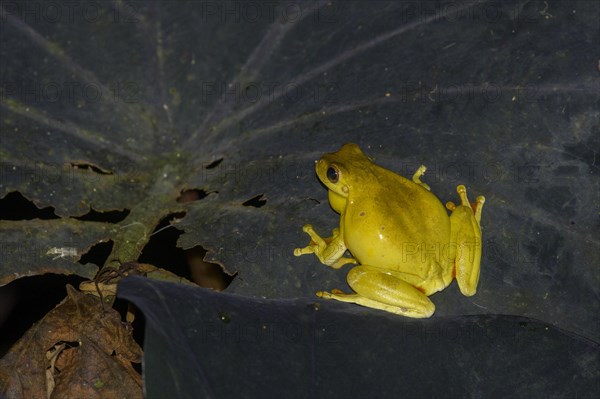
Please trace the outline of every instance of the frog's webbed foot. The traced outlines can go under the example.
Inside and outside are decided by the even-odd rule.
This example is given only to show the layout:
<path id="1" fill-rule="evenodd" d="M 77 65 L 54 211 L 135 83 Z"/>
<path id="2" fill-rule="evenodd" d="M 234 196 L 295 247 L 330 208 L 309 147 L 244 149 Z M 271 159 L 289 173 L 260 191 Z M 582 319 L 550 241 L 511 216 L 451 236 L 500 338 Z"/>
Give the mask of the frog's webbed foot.
<path id="1" fill-rule="evenodd" d="M 349 263 L 355 264 L 358 262 L 353 258 L 342 257 L 346 249 L 346 247 L 340 234 L 339 228 L 334 229 L 332 237 L 326 238 L 320 237 L 315 231 L 311 225 L 308 224 L 303 227 L 303 231 L 310 235 L 311 241 L 306 247 L 294 249 L 294 255 L 297 256 L 314 253 L 322 263 L 335 269 L 338 269 Z"/>
<path id="2" fill-rule="evenodd" d="M 478 196 L 475 203 L 470 203 L 467 197 L 466 189 L 464 185 L 460 185 L 456 188 L 462 203 L 458 206 L 451 202 L 447 202 L 446 207 L 453 212 L 450 217 L 451 225 L 451 246 L 455 248 L 456 252 L 455 257 L 455 266 L 456 278 L 460 289 L 463 295 L 470 296 L 474 295 L 476 291 L 480 273 L 480 263 L 482 244 L 480 225 L 482 210 L 485 199 L 483 196 Z"/>
<path id="3" fill-rule="evenodd" d="M 425 165 L 421 165 L 414 174 L 412 178 L 413 182 L 420 185 L 429 191 L 430 191 L 430 186 L 420 180 L 420 177 L 423 176 L 427 169 Z"/>

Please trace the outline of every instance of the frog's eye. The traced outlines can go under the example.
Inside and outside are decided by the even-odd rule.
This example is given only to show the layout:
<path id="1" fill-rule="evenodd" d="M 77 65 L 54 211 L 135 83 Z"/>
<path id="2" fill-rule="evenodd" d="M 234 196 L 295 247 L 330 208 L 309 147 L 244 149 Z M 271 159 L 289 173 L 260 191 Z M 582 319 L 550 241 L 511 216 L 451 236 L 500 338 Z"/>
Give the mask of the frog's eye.
<path id="1" fill-rule="evenodd" d="M 337 168 L 333 166 L 329 166 L 327 170 L 327 178 L 333 183 L 337 183 L 339 179 L 339 172 Z"/>

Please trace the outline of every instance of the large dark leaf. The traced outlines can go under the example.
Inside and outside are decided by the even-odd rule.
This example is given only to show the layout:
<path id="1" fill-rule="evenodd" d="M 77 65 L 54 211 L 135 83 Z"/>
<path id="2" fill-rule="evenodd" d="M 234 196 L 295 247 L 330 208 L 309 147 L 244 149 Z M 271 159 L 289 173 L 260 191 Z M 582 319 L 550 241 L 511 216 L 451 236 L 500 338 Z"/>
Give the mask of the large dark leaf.
<path id="1" fill-rule="evenodd" d="M 117 264 L 135 260 L 160 219 L 176 211 L 188 212 L 177 226 L 184 231 L 178 243 L 183 249 L 201 245 L 209 250 L 208 259 L 238 274 L 227 291 L 248 297 L 287 298 L 312 297 L 317 290 L 345 287 L 345 270 L 327 270 L 313 256 L 293 257 L 292 249 L 308 242 L 300 227 L 310 221 L 321 234 L 336 226 L 339 218 L 328 208 L 326 191 L 314 176 L 314 160 L 352 140 L 378 163 L 409 177 L 421 162 L 429 167 L 425 180 L 442 201 L 456 200 L 455 185 L 465 183 L 471 194 L 487 196 L 482 221 L 484 244 L 480 285 L 476 297 L 462 298 L 455 285 L 432 297 L 438 317 L 503 314 L 531 317 L 598 342 L 600 305 L 598 192 L 600 111 L 597 50 L 599 2 L 508 1 L 504 2 L 261 2 L 133 2 L 55 3 L 61 15 L 54 15 L 46 2 L 2 2 L 1 70 L 2 195 L 17 190 L 40 208 L 52 206 L 60 219 L 1 222 L 0 236 L 9 256 L 3 260 L 0 281 L 4 283 L 20 276 L 51 271 L 91 276 L 94 270 L 73 262 L 94 243 L 111 240 L 115 243 L 109 261 Z M 116 224 L 70 220 L 89 211 L 131 210 L 126 219 Z M 181 191 L 190 188 L 203 189 L 207 197 L 191 203 L 176 202 Z M 358 311 L 350 311 L 358 324 L 376 323 Z M 38 249 L 30 257 L 10 256 L 29 247 Z M 53 247 L 77 254 L 54 259 Z M 187 300 L 183 290 L 172 299 Z"/>
<path id="2" fill-rule="evenodd" d="M 597 366 L 600 361 L 600 346 L 545 323 L 521 317 L 496 315 L 437 317 L 427 320 L 416 320 L 334 302 L 315 301 L 306 299 L 268 300 L 218 293 L 133 276 L 120 284 L 120 295 L 136 304 L 144 312 L 147 322 L 144 367 L 147 398 L 175 397 L 180 398 L 212 397 L 221 398 L 292 398 L 504 397 L 596 397 L 600 392 Z"/>

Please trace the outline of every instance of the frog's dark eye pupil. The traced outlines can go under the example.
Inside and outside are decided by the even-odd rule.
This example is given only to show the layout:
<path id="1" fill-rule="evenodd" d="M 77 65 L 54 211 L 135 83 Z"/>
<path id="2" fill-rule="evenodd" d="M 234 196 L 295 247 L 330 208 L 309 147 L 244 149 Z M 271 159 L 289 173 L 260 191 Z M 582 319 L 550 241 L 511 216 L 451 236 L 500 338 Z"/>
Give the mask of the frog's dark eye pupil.
<path id="1" fill-rule="evenodd" d="M 327 177 L 332 183 L 336 183 L 337 182 L 339 178 L 339 174 L 337 169 L 333 167 L 329 167 L 327 170 Z"/>

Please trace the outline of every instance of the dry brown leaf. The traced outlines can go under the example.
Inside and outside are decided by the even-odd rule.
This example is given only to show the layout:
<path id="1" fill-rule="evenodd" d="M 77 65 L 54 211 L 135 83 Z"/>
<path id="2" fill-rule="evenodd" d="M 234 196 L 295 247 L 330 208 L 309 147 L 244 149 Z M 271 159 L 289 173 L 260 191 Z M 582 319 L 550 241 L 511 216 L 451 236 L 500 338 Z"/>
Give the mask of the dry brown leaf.
<path id="1" fill-rule="evenodd" d="M 143 398 L 141 377 L 132 367 L 131 362 L 141 362 L 142 351 L 132 337 L 130 327 L 121 321 L 119 314 L 111 308 L 104 309 L 99 298 L 76 291 L 72 286 L 67 285 L 68 297 L 31 328 L 27 332 L 0 361 L 0 392 L 9 399 L 42 398 Z"/>

